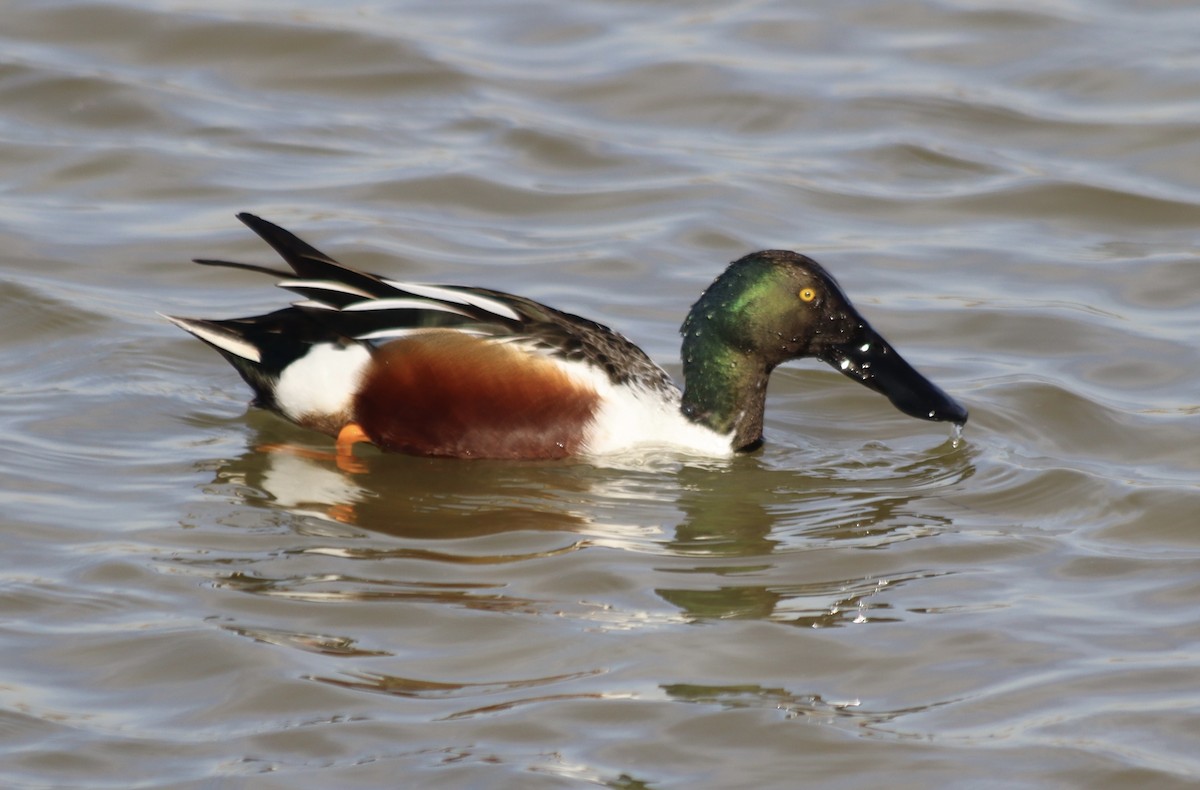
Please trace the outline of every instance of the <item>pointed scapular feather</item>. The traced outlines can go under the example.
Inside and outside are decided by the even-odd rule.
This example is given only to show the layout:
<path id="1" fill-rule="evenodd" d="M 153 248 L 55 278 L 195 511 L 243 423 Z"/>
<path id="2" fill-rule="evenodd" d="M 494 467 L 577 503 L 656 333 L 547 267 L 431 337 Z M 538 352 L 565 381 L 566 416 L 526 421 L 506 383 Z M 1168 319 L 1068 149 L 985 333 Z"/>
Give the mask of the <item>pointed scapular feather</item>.
<path id="1" fill-rule="evenodd" d="M 306 291 L 328 291 L 357 296 L 368 299 L 372 298 L 372 294 L 344 283 L 326 280 L 311 280 L 291 279 L 276 283 L 279 287 L 287 289 L 302 289 Z"/>
<path id="2" fill-rule="evenodd" d="M 461 291 L 439 286 L 398 282 L 384 279 L 385 284 L 414 295 L 443 301 L 472 306 L 509 320 L 520 321 L 521 317 L 510 307 L 502 302 L 494 299 L 465 291 Z"/>
<path id="3" fill-rule="evenodd" d="M 450 305 L 418 298 L 386 298 L 354 303 L 341 309 L 345 312 L 382 311 L 407 309 L 441 311 L 466 316 L 465 312 Z"/>
<path id="4" fill-rule="evenodd" d="M 436 331 L 453 331 L 479 337 L 488 337 L 489 333 L 484 331 L 459 327 L 432 329 L 428 327 L 396 327 L 381 329 L 356 335 L 354 339 L 365 341 L 387 339 L 396 339 Z"/>

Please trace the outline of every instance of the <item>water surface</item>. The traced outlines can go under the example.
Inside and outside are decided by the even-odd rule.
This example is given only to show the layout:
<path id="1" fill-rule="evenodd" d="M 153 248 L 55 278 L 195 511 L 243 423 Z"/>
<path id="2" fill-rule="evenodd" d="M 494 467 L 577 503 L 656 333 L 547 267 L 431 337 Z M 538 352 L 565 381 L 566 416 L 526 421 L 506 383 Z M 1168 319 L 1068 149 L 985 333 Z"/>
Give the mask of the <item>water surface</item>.
<path id="1" fill-rule="evenodd" d="M 10 4 L 0 36 L 0 303 L 4 563 L 0 567 L 0 783 L 13 787 L 846 787 L 1191 787 L 1200 777 L 1200 506 L 1198 437 L 1200 254 L 1200 10 L 1163 2 L 643 3 L 267 3 L 61 0 Z M 271 252 L 232 218 L 243 209 L 274 219 L 351 264 L 410 280 L 483 285 L 522 293 L 619 328 L 677 375 L 678 323 L 725 262 L 759 248 L 794 248 L 822 260 L 873 323 L 914 363 L 972 410 L 962 443 L 815 362 L 784 367 L 772 379 L 765 449 L 725 464 L 662 456 L 601 463 L 465 463 L 364 453 L 365 473 L 259 448 L 277 442 L 327 450 L 329 442 L 245 406 L 249 393 L 222 359 L 154 314 L 234 316 L 277 308 L 288 297 L 254 275 L 188 265 L 197 255 L 271 262 Z"/>

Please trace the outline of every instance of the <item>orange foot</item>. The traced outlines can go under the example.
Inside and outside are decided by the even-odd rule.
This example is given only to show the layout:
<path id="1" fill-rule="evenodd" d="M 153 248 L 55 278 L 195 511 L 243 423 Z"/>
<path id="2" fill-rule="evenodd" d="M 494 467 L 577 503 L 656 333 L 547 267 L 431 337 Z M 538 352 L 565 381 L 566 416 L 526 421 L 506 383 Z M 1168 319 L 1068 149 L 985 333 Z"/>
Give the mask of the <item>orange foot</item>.
<path id="1" fill-rule="evenodd" d="M 370 444 L 371 440 L 357 423 L 352 422 L 345 425 L 338 434 L 335 444 L 337 465 L 339 469 L 348 473 L 365 473 L 367 469 L 366 464 L 354 457 L 353 448 L 356 443 L 365 442 Z"/>
<path id="2" fill-rule="evenodd" d="M 331 519 L 343 524 L 356 525 L 358 518 L 355 505 L 346 503 L 338 503 L 327 508 L 327 514 Z"/>
<path id="3" fill-rule="evenodd" d="M 370 440 L 357 423 L 349 423 L 340 431 L 335 443 L 335 453 L 310 449 L 284 444 L 270 444 L 260 445 L 257 450 L 263 452 L 283 452 L 299 457 L 320 461 L 334 461 L 341 471 L 352 474 L 364 473 L 368 471 L 367 465 L 353 455 L 353 445 L 360 442 L 370 442 Z"/>

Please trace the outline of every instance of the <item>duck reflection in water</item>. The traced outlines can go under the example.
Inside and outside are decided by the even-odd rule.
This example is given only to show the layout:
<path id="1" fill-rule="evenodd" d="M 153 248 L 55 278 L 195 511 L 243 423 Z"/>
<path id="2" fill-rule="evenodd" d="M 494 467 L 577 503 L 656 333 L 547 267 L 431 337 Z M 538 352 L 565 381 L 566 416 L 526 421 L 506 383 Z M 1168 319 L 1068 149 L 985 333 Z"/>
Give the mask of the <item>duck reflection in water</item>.
<path id="1" fill-rule="evenodd" d="M 344 557 L 431 556 L 439 552 L 425 541 L 451 541 L 517 532 L 556 533 L 572 536 L 526 554 L 492 559 L 509 563 L 600 546 L 665 555 L 655 579 L 687 579 L 687 584 L 655 585 L 656 594 L 690 620 L 737 618 L 774 620 L 812 627 L 888 619 L 885 592 L 931 573 L 843 578 L 771 579 L 777 553 L 844 547 L 880 548 L 891 542 L 938 534 L 953 527 L 951 518 L 930 508 L 926 489 L 899 494 L 890 480 L 832 481 L 788 470 L 765 469 L 756 459 L 708 465 L 678 462 L 620 470 L 583 464 L 478 462 L 465 466 L 453 460 L 374 455 L 371 475 L 348 474 L 331 463 L 292 454 L 252 452 L 221 470 L 217 479 L 262 494 L 265 501 L 296 516 L 324 518 L 398 539 L 403 547 L 391 549 L 351 537 L 326 552 Z M 969 454 L 947 443 L 897 471 L 948 486 L 972 474 Z M 662 500 L 663 491 L 677 492 L 672 500 Z M 422 541 L 421 549 L 406 548 L 412 540 Z"/>

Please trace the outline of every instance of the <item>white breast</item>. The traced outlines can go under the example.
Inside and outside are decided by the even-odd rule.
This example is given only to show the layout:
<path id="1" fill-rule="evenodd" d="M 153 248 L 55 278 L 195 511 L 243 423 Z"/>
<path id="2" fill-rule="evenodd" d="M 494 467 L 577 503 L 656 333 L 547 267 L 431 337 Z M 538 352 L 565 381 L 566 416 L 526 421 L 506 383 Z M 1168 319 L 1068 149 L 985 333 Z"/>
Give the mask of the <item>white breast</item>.
<path id="1" fill-rule="evenodd" d="M 723 435 L 686 419 L 680 410 L 680 393 L 674 389 L 668 392 L 654 391 L 635 386 L 614 385 L 604 373 L 580 362 L 559 362 L 570 375 L 581 378 L 600 396 L 600 407 L 589 428 L 584 443 L 585 453 L 591 455 L 606 455 L 655 448 L 709 457 L 723 458 L 733 455 L 732 434 Z"/>

